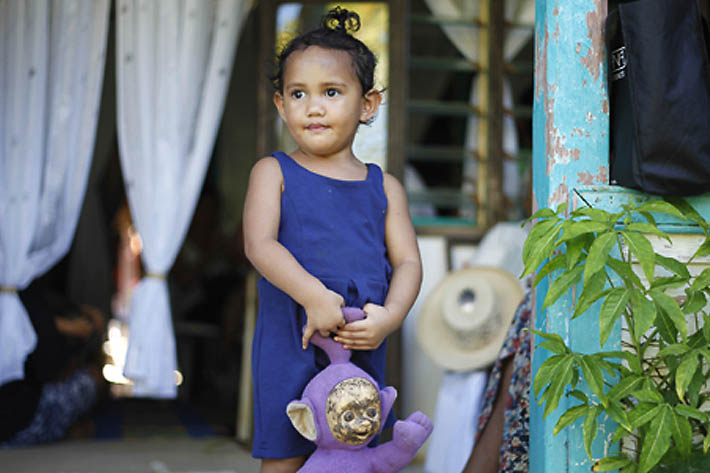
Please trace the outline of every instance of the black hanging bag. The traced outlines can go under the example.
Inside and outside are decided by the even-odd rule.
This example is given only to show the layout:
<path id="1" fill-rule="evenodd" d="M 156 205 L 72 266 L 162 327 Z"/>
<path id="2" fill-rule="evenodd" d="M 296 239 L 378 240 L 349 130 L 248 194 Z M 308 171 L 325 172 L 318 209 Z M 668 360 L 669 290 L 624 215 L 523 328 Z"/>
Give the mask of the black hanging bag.
<path id="1" fill-rule="evenodd" d="M 650 194 L 684 196 L 710 192 L 710 67 L 707 25 L 701 15 L 698 0 L 640 0 L 621 4 L 609 14 L 606 22 L 611 132 L 611 183 L 641 190 Z"/>

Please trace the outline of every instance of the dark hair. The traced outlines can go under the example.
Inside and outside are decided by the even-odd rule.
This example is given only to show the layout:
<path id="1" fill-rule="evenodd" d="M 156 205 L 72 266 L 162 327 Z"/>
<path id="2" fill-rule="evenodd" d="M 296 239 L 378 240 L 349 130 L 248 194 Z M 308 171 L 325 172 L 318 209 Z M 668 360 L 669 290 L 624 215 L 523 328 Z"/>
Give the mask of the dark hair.
<path id="1" fill-rule="evenodd" d="M 363 95 L 374 87 L 374 71 L 376 64 L 376 59 L 373 53 L 364 43 L 352 36 L 349 31 L 358 31 L 361 24 L 359 14 L 337 7 L 328 12 L 322 19 L 320 27 L 300 35 L 291 40 L 282 50 L 280 54 L 276 57 L 275 72 L 270 78 L 274 89 L 279 92 L 283 92 L 283 75 L 287 59 L 293 52 L 303 50 L 311 46 L 317 46 L 328 49 L 341 50 L 347 52 L 350 56 L 357 76 L 362 87 Z"/>

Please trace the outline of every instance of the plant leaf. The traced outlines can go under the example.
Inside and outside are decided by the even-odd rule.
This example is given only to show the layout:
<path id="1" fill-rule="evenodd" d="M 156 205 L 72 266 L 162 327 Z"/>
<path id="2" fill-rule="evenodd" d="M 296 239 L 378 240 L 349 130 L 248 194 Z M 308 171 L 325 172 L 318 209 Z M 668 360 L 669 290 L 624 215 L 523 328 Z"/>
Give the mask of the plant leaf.
<path id="1" fill-rule="evenodd" d="M 690 454 L 692 447 L 692 438 L 693 434 L 691 425 L 687 418 L 674 412 L 672 412 L 670 417 L 671 421 L 672 436 L 674 441 L 680 452 L 683 456 L 687 456 Z"/>
<path id="2" fill-rule="evenodd" d="M 671 410 L 669 406 L 661 406 L 659 415 L 655 416 L 651 422 L 650 426 L 644 437 L 639 460 L 638 473 L 646 473 L 659 462 L 670 446 L 670 439 L 671 433 L 670 424 Z"/>
<path id="3" fill-rule="evenodd" d="M 583 250 L 589 250 L 590 247 L 594 240 L 593 235 L 589 234 L 583 234 L 566 242 L 566 249 L 565 253 L 566 259 L 566 265 L 568 269 L 574 268 L 582 255 Z"/>
<path id="4" fill-rule="evenodd" d="M 630 423 L 629 418 L 626 412 L 625 412 L 621 403 L 617 401 L 613 401 L 608 404 L 607 413 L 609 417 L 620 425 L 626 430 L 630 432 L 633 430 Z"/>
<path id="5" fill-rule="evenodd" d="M 655 262 L 666 269 L 671 272 L 687 280 L 690 278 L 690 274 L 688 270 L 686 265 L 671 257 L 667 257 L 659 254 L 656 254 Z"/>
<path id="6" fill-rule="evenodd" d="M 580 367 L 587 383 L 593 393 L 601 400 L 606 408 L 607 403 L 607 398 L 604 392 L 604 381 L 601 367 L 598 360 L 593 357 L 588 355 L 585 355 L 580 358 Z"/>
<path id="7" fill-rule="evenodd" d="M 685 356 L 683 360 L 678 367 L 676 371 L 675 381 L 676 393 L 682 402 L 684 399 L 684 395 L 699 365 L 699 360 L 696 352 L 692 352 Z"/>
<path id="8" fill-rule="evenodd" d="M 606 296 L 612 289 L 604 290 L 607 277 L 606 270 L 601 270 L 591 277 L 587 284 L 583 286 L 582 292 L 576 302 L 575 306 L 575 310 L 572 317 L 573 319 L 585 312 L 591 305 L 599 299 Z"/>
<path id="9" fill-rule="evenodd" d="M 600 345 L 603 347 L 611 332 L 617 320 L 625 309 L 630 297 L 630 290 L 626 288 L 615 288 L 607 296 L 602 305 L 599 316 L 600 332 Z"/>
<path id="10" fill-rule="evenodd" d="M 666 240 L 670 243 L 671 241 L 670 237 L 656 226 L 649 223 L 641 222 L 634 222 L 626 226 L 626 230 L 640 233 L 645 234 L 652 234 Z"/>
<path id="11" fill-rule="evenodd" d="M 657 226 L 657 224 L 655 218 L 648 212 L 644 211 L 640 211 L 636 208 L 636 212 L 643 216 L 647 221 L 649 223 L 652 225 Z"/>
<path id="12" fill-rule="evenodd" d="M 706 288 L 710 285 L 710 268 L 706 268 L 696 277 L 691 285 L 691 289 L 696 291 L 700 291 Z"/>
<path id="13" fill-rule="evenodd" d="M 703 443 L 703 453 L 706 454 L 707 454 L 710 449 L 710 432 L 708 432 L 705 437 Z"/>
<path id="14" fill-rule="evenodd" d="M 583 423 L 583 441 L 585 449 L 590 460 L 592 459 L 591 448 L 592 443 L 597 433 L 597 423 L 596 419 L 602 411 L 602 406 L 596 406 L 590 409 Z"/>
<path id="15" fill-rule="evenodd" d="M 542 308 L 543 309 L 547 308 L 560 298 L 569 288 L 580 280 L 584 266 L 580 265 L 571 270 L 568 270 L 564 272 L 551 283 L 546 295 Z"/>
<path id="16" fill-rule="evenodd" d="M 655 289 L 648 292 L 649 294 L 656 303 L 669 317 L 671 321 L 680 334 L 684 342 L 687 338 L 687 326 L 685 316 L 676 301 L 671 297 L 661 291 Z"/>
<path id="17" fill-rule="evenodd" d="M 616 258 L 610 257 L 607 262 L 607 265 L 612 268 L 613 271 L 619 275 L 624 282 L 626 286 L 642 288 L 644 287 L 639 277 L 633 270 L 630 265 Z"/>
<path id="18" fill-rule="evenodd" d="M 558 366 L 556 372 L 556 376 L 553 377 L 548 389 L 542 397 L 546 402 L 543 414 L 543 418 L 556 409 L 565 390 L 572 380 L 574 375 L 574 368 L 576 361 L 576 355 L 568 355 Z"/>
<path id="19" fill-rule="evenodd" d="M 664 400 L 663 396 L 661 395 L 655 387 L 651 388 L 645 385 L 643 388 L 632 393 L 631 395 L 640 401 L 645 402 L 650 402 L 656 404 L 662 403 Z"/>
<path id="20" fill-rule="evenodd" d="M 559 270 L 565 268 L 566 259 L 564 254 L 559 254 L 554 257 L 546 262 L 539 271 L 536 272 L 535 278 L 533 282 L 533 286 L 537 286 L 542 279 L 554 271 Z"/>
<path id="21" fill-rule="evenodd" d="M 707 414 L 696 408 L 683 404 L 677 404 L 674 408 L 677 413 L 682 416 L 695 419 L 704 422 L 708 420 Z"/>
<path id="22" fill-rule="evenodd" d="M 641 375 L 642 371 L 639 359 L 630 352 L 620 351 L 610 351 L 608 352 L 602 352 L 598 354 L 600 356 L 605 359 L 608 358 L 614 358 L 624 360 L 629 364 L 629 367 L 633 373 Z"/>
<path id="23" fill-rule="evenodd" d="M 663 341 L 669 344 L 673 344 L 677 342 L 677 330 L 667 314 L 662 310 L 657 313 L 656 323 L 656 327 Z"/>
<path id="24" fill-rule="evenodd" d="M 658 357 L 675 356 L 682 355 L 690 351 L 690 347 L 686 344 L 680 343 L 676 343 L 674 344 L 670 344 L 663 347 L 658 353 Z"/>
<path id="25" fill-rule="evenodd" d="M 535 225 L 526 239 L 523 250 L 523 259 L 525 267 L 522 277 L 534 272 L 544 260 L 549 258 L 558 244 L 557 241 L 560 230 L 559 220 L 545 220 Z M 538 225 L 542 225 L 543 229 L 537 232 L 533 233 Z M 551 225 L 546 222 L 553 222 Z"/>
<path id="26" fill-rule="evenodd" d="M 688 281 L 680 276 L 674 275 L 667 277 L 658 277 L 651 283 L 650 288 L 659 290 L 664 291 L 669 289 L 673 289 L 685 286 Z"/>
<path id="27" fill-rule="evenodd" d="M 533 388 L 536 398 L 539 396 L 539 393 L 542 388 L 548 385 L 555 374 L 555 369 L 560 362 L 566 357 L 562 355 L 557 355 L 546 359 L 538 369 L 533 384 Z"/>
<path id="28" fill-rule="evenodd" d="M 586 233 L 599 233 L 612 230 L 612 226 L 610 223 L 606 223 L 590 220 L 578 220 L 580 221 L 568 220 L 572 223 L 566 227 L 560 239 L 561 242 L 565 242 Z"/>
<path id="29" fill-rule="evenodd" d="M 623 455 L 612 456 L 603 458 L 594 463 L 592 467 L 592 472 L 602 472 L 616 470 L 624 467 L 632 463 L 630 459 Z"/>
<path id="30" fill-rule="evenodd" d="M 628 396 L 639 388 L 643 379 L 639 376 L 634 375 L 622 378 L 620 382 L 614 385 L 609 391 L 607 395 L 610 400 L 622 400 Z"/>
<path id="31" fill-rule="evenodd" d="M 565 347 L 564 352 L 568 354 L 569 350 L 566 346 L 565 342 L 560 335 L 553 333 L 549 333 L 533 329 L 531 332 L 538 336 L 555 343 L 561 345 L 559 346 Z"/>
<path id="32" fill-rule="evenodd" d="M 650 200 L 635 208 L 634 211 L 640 213 L 645 212 L 649 212 L 662 213 L 676 217 L 681 219 L 685 218 L 683 214 L 676 208 L 672 205 L 666 202 L 658 200 Z"/>
<path id="33" fill-rule="evenodd" d="M 702 399 L 700 394 L 704 387 L 707 381 L 707 379 L 702 370 L 696 370 L 690 383 L 687 390 L 688 396 L 688 404 L 692 406 L 699 406 L 700 399 Z"/>
<path id="34" fill-rule="evenodd" d="M 584 268 L 584 285 L 586 285 L 590 278 L 604 267 L 609 257 L 609 253 L 616 242 L 616 233 L 613 231 L 609 231 L 598 236 L 591 245 L 587 259 Z"/>
<path id="35" fill-rule="evenodd" d="M 567 348 L 563 345 L 561 345 L 555 341 L 546 340 L 537 345 L 537 348 L 543 348 L 549 351 L 558 355 L 562 355 L 566 353 Z"/>
<path id="36" fill-rule="evenodd" d="M 622 231 L 622 234 L 627 245 L 632 253 L 635 254 L 642 268 L 647 280 L 649 284 L 654 280 L 655 254 L 651 244 L 647 238 L 641 234 L 632 232 Z"/>
<path id="37" fill-rule="evenodd" d="M 528 218 L 528 221 L 533 220 L 545 219 L 548 218 L 553 217 L 556 215 L 555 211 L 550 208 L 542 208 L 535 212 L 532 216 Z"/>
<path id="38" fill-rule="evenodd" d="M 685 291 L 688 297 L 682 309 L 684 314 L 693 314 L 699 312 L 704 308 L 707 303 L 707 299 L 703 291 L 696 291 L 689 288 Z"/>
<path id="39" fill-rule="evenodd" d="M 689 260 L 691 261 L 696 260 L 694 259 L 698 257 L 707 256 L 710 252 L 710 236 L 707 236 L 705 240 L 699 247 Z"/>
<path id="40" fill-rule="evenodd" d="M 583 392 L 577 389 L 567 392 L 568 396 L 569 396 L 573 397 L 581 401 L 586 404 L 589 400 L 588 396 Z"/>
<path id="41" fill-rule="evenodd" d="M 541 237 L 550 231 L 554 227 L 560 224 L 561 220 L 558 218 L 548 218 L 548 219 L 537 221 L 532 227 L 523 245 L 523 253 L 522 251 L 523 261 L 527 261 L 531 251 L 536 245 Z M 542 209 L 540 212 L 544 210 L 552 210 L 548 209 Z"/>
<path id="42" fill-rule="evenodd" d="M 675 207 L 683 214 L 685 219 L 689 220 L 697 224 L 703 228 L 708 228 L 708 224 L 705 220 L 687 200 L 679 197 L 664 197 L 664 200 L 669 203 Z"/>
<path id="43" fill-rule="evenodd" d="M 597 209 L 590 207 L 585 206 L 577 209 L 572 212 L 571 216 L 576 218 L 579 217 L 587 217 L 591 220 L 603 223 L 614 223 L 614 215 L 606 211 L 601 209 Z"/>
<path id="44" fill-rule="evenodd" d="M 574 422 L 574 421 L 583 416 L 590 410 L 589 406 L 585 404 L 569 408 L 561 415 L 553 430 L 553 435 L 557 435 L 560 431 Z"/>
<path id="45" fill-rule="evenodd" d="M 629 415 L 628 416 L 633 431 L 649 422 L 658 415 L 663 405 L 657 405 L 647 402 L 641 402 L 629 411 Z"/>
<path id="46" fill-rule="evenodd" d="M 701 348 L 698 350 L 700 354 L 704 357 L 707 363 L 710 363 L 710 349 L 703 347 L 705 348 Z"/>
<path id="47" fill-rule="evenodd" d="M 638 341 L 650 328 L 656 320 L 657 313 L 655 304 L 650 300 L 641 292 L 637 290 L 632 290 L 630 300 L 632 307 L 631 312 L 634 325 L 634 335 Z"/>

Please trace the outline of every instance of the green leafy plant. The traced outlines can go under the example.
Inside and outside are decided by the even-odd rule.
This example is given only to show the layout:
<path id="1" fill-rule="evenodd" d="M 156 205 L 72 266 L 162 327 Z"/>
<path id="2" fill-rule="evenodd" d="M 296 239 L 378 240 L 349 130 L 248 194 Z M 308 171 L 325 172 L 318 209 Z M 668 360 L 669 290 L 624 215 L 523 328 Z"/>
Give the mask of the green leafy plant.
<path id="1" fill-rule="evenodd" d="M 596 472 L 620 469 L 621 473 L 646 473 L 655 468 L 659 472 L 672 465 L 686 465 L 684 471 L 708 471 L 706 454 L 710 449 L 710 414 L 702 408 L 710 399 L 706 384 L 710 373 L 710 315 L 705 310 L 710 294 L 710 267 L 693 276 L 688 267 L 694 259 L 710 254 L 710 224 L 683 199 L 628 204 L 618 214 L 591 208 L 581 208 L 565 215 L 566 207 L 539 210 L 531 218 L 537 220 L 526 241 L 523 252 L 525 275 L 535 273 L 534 285 L 549 276 L 549 287 L 543 302 L 543 311 L 573 287 L 577 290 L 572 318 L 598 313 L 600 352 L 574 353 L 558 334 L 533 331 L 544 340 L 536 347 L 549 350 L 550 355 L 539 368 L 534 379 L 533 391 L 546 416 L 557 408 L 563 396 L 568 396 L 571 406 L 560 416 L 554 429 L 555 434 L 578 420 L 582 423 L 584 446 Z M 655 252 L 648 235 L 671 242 L 671 238 L 659 228 L 655 216 L 666 214 L 684 222 L 696 225 L 706 237 L 687 262 Z M 597 434 L 599 416 L 604 414 L 619 424 L 612 441 L 625 440 L 620 453 L 592 460 L 591 446 Z M 604 347 L 618 320 L 623 319 L 622 350 L 604 351 Z M 582 378 L 589 389 L 580 389 Z M 587 310 L 595 303 L 599 310 Z M 674 291 L 681 296 L 668 295 Z"/>

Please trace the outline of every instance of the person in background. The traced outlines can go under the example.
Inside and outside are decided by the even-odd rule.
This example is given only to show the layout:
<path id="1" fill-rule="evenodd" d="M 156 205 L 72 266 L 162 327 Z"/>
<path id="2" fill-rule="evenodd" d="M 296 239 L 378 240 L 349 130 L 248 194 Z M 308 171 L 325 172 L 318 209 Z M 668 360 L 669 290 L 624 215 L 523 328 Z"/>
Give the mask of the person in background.
<path id="1" fill-rule="evenodd" d="M 529 408 L 531 377 L 531 339 L 530 335 L 531 293 L 529 289 L 524 299 L 519 306 L 511 323 L 504 344 L 490 373 L 481 407 L 474 447 L 463 473 L 527 473 L 529 468 Z"/>
<path id="2" fill-rule="evenodd" d="M 0 442 L 3 447 L 20 447 L 57 441 L 68 436 L 89 436 L 92 432 L 90 421 L 85 417 L 107 389 L 101 373 L 101 345 L 103 341 L 105 326 L 105 317 L 98 309 L 88 306 L 76 307 L 64 298 L 41 287 L 40 282 L 30 286 L 19 294 L 37 335 L 36 349 L 25 360 L 25 378 L 6 383 L 0 387 Z"/>

